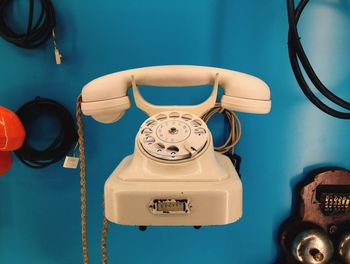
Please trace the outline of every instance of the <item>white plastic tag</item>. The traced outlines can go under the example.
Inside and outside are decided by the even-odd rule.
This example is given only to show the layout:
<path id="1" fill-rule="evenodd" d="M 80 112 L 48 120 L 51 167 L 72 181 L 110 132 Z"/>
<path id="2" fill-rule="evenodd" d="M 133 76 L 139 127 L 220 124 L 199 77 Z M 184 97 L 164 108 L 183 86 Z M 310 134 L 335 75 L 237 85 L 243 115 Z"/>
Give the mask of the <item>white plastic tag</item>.
<path id="1" fill-rule="evenodd" d="M 68 156 L 66 156 L 63 166 L 65 168 L 76 169 L 78 167 L 79 159 L 78 157 Z"/>

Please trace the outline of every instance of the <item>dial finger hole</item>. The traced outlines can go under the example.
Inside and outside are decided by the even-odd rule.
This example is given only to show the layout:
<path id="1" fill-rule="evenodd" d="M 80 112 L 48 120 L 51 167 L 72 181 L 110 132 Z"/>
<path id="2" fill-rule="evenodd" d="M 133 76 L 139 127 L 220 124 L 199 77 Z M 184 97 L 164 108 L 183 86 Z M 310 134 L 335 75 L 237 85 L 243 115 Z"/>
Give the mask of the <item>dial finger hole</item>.
<path id="1" fill-rule="evenodd" d="M 155 138 L 151 136 L 147 136 L 144 138 L 144 142 L 149 143 L 147 144 L 151 144 L 155 142 Z"/>
<path id="2" fill-rule="evenodd" d="M 151 134 L 152 133 L 152 129 L 148 127 L 146 128 L 144 128 L 141 133 L 142 134 L 146 135 L 147 136 Z"/>
<path id="3" fill-rule="evenodd" d="M 206 133 L 206 130 L 204 128 L 198 127 L 200 128 L 196 128 L 194 131 L 195 134 L 200 136 L 201 135 Z"/>
<path id="4" fill-rule="evenodd" d="M 202 125 L 202 122 L 200 120 L 196 119 L 191 121 L 191 125 L 195 127 L 198 127 Z"/>
<path id="5" fill-rule="evenodd" d="M 171 155 L 175 155 L 178 151 L 179 153 L 179 148 L 177 146 L 171 145 L 173 146 L 169 146 L 167 149 L 167 151 L 169 151 Z"/>
<path id="6" fill-rule="evenodd" d="M 164 114 L 160 114 L 156 116 L 156 119 L 162 121 L 160 120 L 164 120 L 168 117 Z"/>
<path id="7" fill-rule="evenodd" d="M 160 152 L 165 149 L 165 148 L 164 144 L 157 142 L 159 143 L 155 143 L 154 145 L 154 149 L 155 148 L 157 152 Z"/>
<path id="8" fill-rule="evenodd" d="M 177 118 L 181 115 L 177 112 L 171 112 L 169 115 L 170 118 Z"/>
<path id="9" fill-rule="evenodd" d="M 151 119 L 146 122 L 146 126 L 154 127 L 152 126 L 156 125 L 157 122 L 155 120 Z"/>
<path id="10" fill-rule="evenodd" d="M 181 118 L 187 121 L 192 119 L 192 115 L 188 114 L 184 114 L 180 117 L 183 117 Z"/>

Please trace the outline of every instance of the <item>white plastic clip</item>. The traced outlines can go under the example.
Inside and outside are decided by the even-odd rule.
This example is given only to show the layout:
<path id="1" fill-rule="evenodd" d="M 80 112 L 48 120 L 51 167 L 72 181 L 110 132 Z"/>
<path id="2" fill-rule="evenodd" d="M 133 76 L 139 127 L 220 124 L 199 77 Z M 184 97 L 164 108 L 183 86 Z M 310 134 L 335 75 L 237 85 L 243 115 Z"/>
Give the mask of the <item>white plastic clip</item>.
<path id="1" fill-rule="evenodd" d="M 77 142 L 74 148 L 73 152 L 73 156 L 69 156 L 67 155 L 64 161 L 63 167 L 65 168 L 76 169 L 78 167 L 79 161 L 79 157 L 76 156 L 76 151 L 78 146 L 78 142 Z"/>
<path id="2" fill-rule="evenodd" d="M 55 32 L 55 28 L 53 28 L 52 33 L 53 42 L 54 46 L 54 50 L 56 63 L 57 65 L 61 64 L 61 60 L 62 56 L 59 51 L 57 46 Z"/>

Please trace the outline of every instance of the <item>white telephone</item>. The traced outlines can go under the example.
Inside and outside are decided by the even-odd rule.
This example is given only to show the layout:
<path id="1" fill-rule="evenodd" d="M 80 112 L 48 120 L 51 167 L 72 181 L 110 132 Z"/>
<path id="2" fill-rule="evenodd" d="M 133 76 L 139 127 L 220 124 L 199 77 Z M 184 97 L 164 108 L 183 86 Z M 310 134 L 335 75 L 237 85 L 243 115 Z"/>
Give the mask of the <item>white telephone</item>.
<path id="1" fill-rule="evenodd" d="M 221 225 L 234 222 L 242 216 L 242 183 L 230 159 L 222 154 L 214 152 L 212 135 L 200 116 L 215 105 L 219 85 L 225 90 L 221 100 L 222 107 L 235 111 L 264 114 L 270 112 L 271 104 L 269 87 L 258 78 L 242 73 L 219 68 L 196 66 L 175 66 L 147 67 L 123 71 L 103 76 L 92 81 L 83 88 L 81 107 L 83 113 L 102 123 L 111 123 L 119 119 L 130 106 L 130 101 L 126 91 L 132 86 L 137 107 L 150 116 L 141 126 L 135 140 L 134 154 L 124 158 L 106 182 L 104 190 L 105 202 L 105 215 L 109 221 L 120 224 L 141 226 L 160 225 L 188 225 L 192 226 L 213 225 Z M 213 84 L 213 90 L 209 98 L 202 103 L 194 106 L 156 106 L 145 101 L 138 91 L 137 84 L 153 86 L 189 86 Z"/>

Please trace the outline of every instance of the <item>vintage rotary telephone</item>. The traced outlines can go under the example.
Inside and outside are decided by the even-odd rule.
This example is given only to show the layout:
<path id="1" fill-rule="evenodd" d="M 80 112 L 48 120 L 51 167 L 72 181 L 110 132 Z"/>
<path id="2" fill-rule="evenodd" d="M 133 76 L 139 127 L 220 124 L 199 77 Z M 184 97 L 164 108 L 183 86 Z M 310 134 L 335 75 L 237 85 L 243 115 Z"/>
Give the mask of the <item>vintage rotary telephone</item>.
<path id="1" fill-rule="evenodd" d="M 191 226 L 214 225 L 223 225 L 237 221 L 242 216 L 242 185 L 239 177 L 229 158 L 222 154 L 214 152 L 212 136 L 201 116 L 215 105 L 219 85 L 223 88 L 224 94 L 221 99 L 222 108 L 236 111 L 261 114 L 268 113 L 271 107 L 269 87 L 258 78 L 242 73 L 219 68 L 196 66 L 153 66 L 123 71 L 103 76 L 92 81 L 84 87 L 79 101 L 82 113 L 89 116 L 102 123 L 111 123 L 117 121 L 130 106 L 130 101 L 126 91 L 132 86 L 136 106 L 150 116 L 141 126 L 135 140 L 135 146 L 133 155 L 125 157 L 106 181 L 104 190 L 105 216 L 109 221 L 120 224 L 141 226 L 160 225 L 187 225 Z M 162 86 L 193 86 L 213 84 L 213 90 L 208 99 L 200 104 L 192 106 L 157 106 L 146 102 L 137 89 L 137 85 Z M 81 119 L 78 115 L 79 134 L 82 134 Z M 80 151 L 84 152 L 82 136 L 80 136 Z M 86 199 L 83 184 L 82 186 L 82 201 Z M 85 217 L 86 206 L 82 205 L 82 217 Z M 83 249 L 86 229 L 83 223 Z M 78 103 L 78 114 L 80 110 Z"/>

